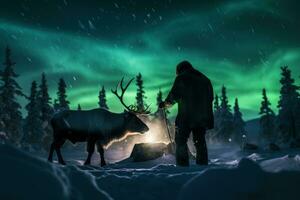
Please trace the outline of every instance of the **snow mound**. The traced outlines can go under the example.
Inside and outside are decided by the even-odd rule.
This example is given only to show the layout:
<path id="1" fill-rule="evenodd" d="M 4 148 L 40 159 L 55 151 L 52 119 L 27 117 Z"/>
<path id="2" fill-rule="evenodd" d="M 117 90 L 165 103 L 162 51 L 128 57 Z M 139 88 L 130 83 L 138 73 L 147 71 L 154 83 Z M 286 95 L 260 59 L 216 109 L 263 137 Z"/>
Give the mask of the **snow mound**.
<path id="1" fill-rule="evenodd" d="M 151 200 L 164 199 L 228 199 L 232 200 L 239 199 L 294 199 L 298 196 L 298 190 L 300 179 L 300 159 L 299 152 L 292 152 L 271 154 L 267 153 L 253 154 L 240 153 L 235 150 L 226 149 L 225 153 L 221 150 L 215 153 L 211 151 L 214 155 L 209 166 L 198 166 L 191 160 L 190 167 L 176 167 L 175 158 L 172 154 L 165 154 L 157 159 L 144 162 L 133 162 L 132 157 L 103 168 L 97 165 L 85 166 L 78 165 L 81 161 L 80 156 L 71 154 L 70 160 L 76 160 L 75 164 L 64 166 L 49 163 L 42 159 L 33 156 L 7 145 L 0 145 L 0 199 L 28 199 L 63 200 L 124 199 L 136 200 L 143 199 Z M 286 154 L 293 156 L 281 156 Z"/>
<path id="2" fill-rule="evenodd" d="M 298 184 L 300 180 L 300 172 L 293 172 L 283 171 L 279 173 L 272 173 L 263 171 L 258 164 L 248 159 L 242 159 L 239 163 L 237 168 L 229 169 L 210 169 L 194 177 L 185 184 L 179 195 L 179 199 L 221 199 L 225 200 L 246 199 L 295 199 L 298 195 Z"/>
<path id="3" fill-rule="evenodd" d="M 282 157 L 270 159 L 265 161 L 262 161 L 260 164 L 262 168 L 268 171 L 277 172 L 279 172 L 285 170 L 298 170 L 299 172 L 300 166 L 300 156 L 298 155 L 293 156 L 287 155 Z"/>
<path id="4" fill-rule="evenodd" d="M 262 160 L 262 158 L 259 154 L 255 153 L 253 153 L 250 155 L 246 157 L 249 158 L 251 160 L 255 161 Z"/>
<path id="5" fill-rule="evenodd" d="M 74 200 L 89 199 L 110 199 L 109 195 L 99 189 L 92 177 L 88 176 L 82 171 L 73 166 L 63 167 L 58 167 L 38 158 L 30 156 L 30 155 L 8 145 L 0 145 L 0 199 L 28 199 L 32 200 L 36 199 L 51 200 L 66 200 L 70 199 Z"/>

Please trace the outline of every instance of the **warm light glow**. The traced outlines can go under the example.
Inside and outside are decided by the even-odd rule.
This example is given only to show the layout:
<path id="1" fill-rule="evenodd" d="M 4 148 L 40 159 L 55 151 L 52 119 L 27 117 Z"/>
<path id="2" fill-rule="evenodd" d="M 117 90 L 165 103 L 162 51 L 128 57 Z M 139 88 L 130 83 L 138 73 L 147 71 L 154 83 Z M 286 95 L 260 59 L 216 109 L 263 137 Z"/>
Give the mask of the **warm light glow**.
<path id="1" fill-rule="evenodd" d="M 155 137 L 151 132 L 151 131 L 146 132 L 148 133 L 144 133 L 146 134 L 145 141 L 147 143 L 152 143 L 156 142 L 156 138 Z"/>
<path id="2" fill-rule="evenodd" d="M 147 126 L 149 127 L 149 131 L 144 134 L 144 136 L 140 142 L 150 143 L 161 142 L 169 142 L 167 141 L 166 141 L 167 135 L 166 128 L 164 122 L 163 122 L 159 120 L 153 120 L 150 122 L 146 122 Z"/>

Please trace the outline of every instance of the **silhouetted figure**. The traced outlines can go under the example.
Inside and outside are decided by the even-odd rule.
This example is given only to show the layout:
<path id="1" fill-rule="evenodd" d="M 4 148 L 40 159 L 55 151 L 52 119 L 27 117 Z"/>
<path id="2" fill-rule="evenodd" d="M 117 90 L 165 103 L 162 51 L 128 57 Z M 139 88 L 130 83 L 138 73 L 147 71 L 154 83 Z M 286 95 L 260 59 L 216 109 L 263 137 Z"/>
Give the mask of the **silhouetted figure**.
<path id="1" fill-rule="evenodd" d="M 208 161 L 207 148 L 205 138 L 205 133 L 207 129 L 212 129 L 214 126 L 214 121 L 212 108 L 213 96 L 213 89 L 210 80 L 200 72 L 193 68 L 191 64 L 187 61 L 183 61 L 177 65 L 177 76 L 170 92 L 165 101 L 160 104 L 161 108 L 170 106 L 178 102 L 178 114 L 175 121 L 176 129 L 175 137 L 176 149 L 176 164 L 182 166 L 189 166 L 187 141 L 191 132 L 193 133 L 193 139 L 196 149 L 196 163 L 202 165 L 207 165 Z"/>

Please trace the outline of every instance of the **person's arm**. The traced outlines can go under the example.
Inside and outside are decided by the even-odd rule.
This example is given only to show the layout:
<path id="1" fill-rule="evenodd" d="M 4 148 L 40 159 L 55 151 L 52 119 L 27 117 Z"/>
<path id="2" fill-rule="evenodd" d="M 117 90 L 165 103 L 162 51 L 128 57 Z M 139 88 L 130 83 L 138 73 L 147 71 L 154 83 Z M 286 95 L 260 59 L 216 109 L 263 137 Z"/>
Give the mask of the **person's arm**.
<path id="1" fill-rule="evenodd" d="M 164 102 L 163 101 L 160 107 L 162 108 L 165 107 L 169 107 L 176 103 L 181 97 L 181 84 L 182 86 L 181 80 L 179 76 L 177 76 L 172 87 L 172 88 Z"/>

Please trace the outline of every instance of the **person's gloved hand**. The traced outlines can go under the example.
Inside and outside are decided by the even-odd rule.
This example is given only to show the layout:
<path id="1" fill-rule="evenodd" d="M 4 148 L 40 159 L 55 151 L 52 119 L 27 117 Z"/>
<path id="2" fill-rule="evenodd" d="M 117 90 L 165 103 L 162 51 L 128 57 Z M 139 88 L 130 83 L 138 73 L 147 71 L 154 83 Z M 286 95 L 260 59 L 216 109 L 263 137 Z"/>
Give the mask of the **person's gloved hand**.
<path id="1" fill-rule="evenodd" d="M 159 108 L 162 108 L 160 109 L 165 108 L 165 102 L 161 102 L 159 105 Z"/>

